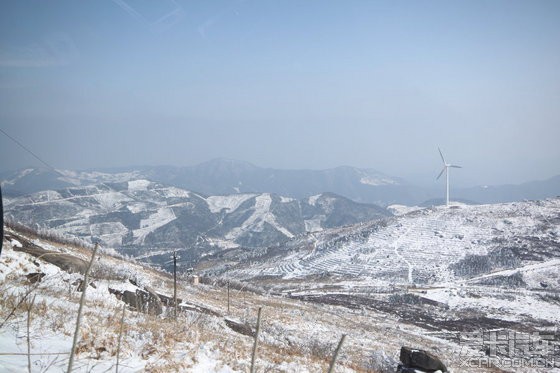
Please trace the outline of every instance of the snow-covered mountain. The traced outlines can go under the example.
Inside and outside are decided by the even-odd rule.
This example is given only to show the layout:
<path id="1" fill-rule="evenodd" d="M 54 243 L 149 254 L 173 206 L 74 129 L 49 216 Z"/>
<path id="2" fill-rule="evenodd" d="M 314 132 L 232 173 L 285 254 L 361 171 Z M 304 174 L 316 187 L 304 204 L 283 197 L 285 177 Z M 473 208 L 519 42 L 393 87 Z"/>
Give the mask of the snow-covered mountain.
<path id="1" fill-rule="evenodd" d="M 173 298 L 174 290 L 172 276 L 109 254 L 102 246 L 94 259 L 85 294 L 82 273 L 64 265 L 57 257 L 75 263 L 88 263 L 92 254 L 91 249 L 55 242 L 27 231 L 7 228 L 0 263 L 0 367 L 1 372 L 46 371 L 68 371 L 70 350 L 75 352 L 73 371 L 98 373 L 117 370 L 124 372 L 156 371 L 161 372 L 228 373 L 247 372 L 250 368 L 258 308 L 263 307 L 255 370 L 292 373 L 327 371 L 338 341 L 346 335 L 334 370 L 344 372 L 395 372 L 402 345 L 434 352 L 452 372 L 474 372 L 489 371 L 464 365 L 465 353 L 474 358 L 485 358 L 484 343 L 468 344 L 456 335 L 472 330 L 473 320 L 453 308 L 397 289 L 384 299 L 369 297 L 371 304 L 356 307 L 355 301 L 364 298 L 339 292 L 336 306 L 318 303 L 307 293 L 313 303 L 300 301 L 296 292 L 291 298 L 260 293 L 252 284 L 230 281 L 228 287 L 207 280 L 197 284 L 182 276 L 177 283 L 177 302 Z M 526 330 L 517 337 L 531 337 L 531 343 L 540 348 L 532 353 L 553 363 L 558 354 L 553 341 L 541 339 L 534 332 L 547 330 L 545 322 L 527 331 L 528 324 L 484 317 L 483 309 L 471 309 L 478 315 L 479 327 L 500 322 L 508 328 L 499 330 L 500 335 Z M 555 368 L 541 364 L 525 372 L 550 372 Z M 77 315 L 82 294 L 84 298 L 81 321 L 76 329 Z M 544 356 L 543 343 L 550 343 L 552 354 Z M 437 315 L 432 318 L 423 317 L 422 311 Z M 71 339 L 78 328 L 75 349 Z M 418 312 L 409 318 L 410 311 Z"/>
<path id="2" fill-rule="evenodd" d="M 324 170 L 283 170 L 258 167 L 246 162 L 223 159 L 217 159 L 194 166 L 186 167 L 159 166 L 151 167 L 134 167 L 118 169 L 85 171 L 30 169 L 0 173 L 0 179 L 5 194 L 12 196 L 29 194 L 44 190 L 55 190 L 70 187 L 92 185 L 109 182 L 124 182 L 140 179 L 146 179 L 207 195 L 227 195 L 235 193 L 271 193 L 299 199 L 327 192 L 331 192 L 358 202 L 387 206 L 392 204 L 421 205 L 429 206 L 442 204 L 443 186 L 434 184 L 433 188 L 415 186 L 402 179 L 386 175 L 374 170 L 349 167 L 340 167 Z M 471 188 L 453 188 L 453 200 L 471 203 L 494 203 L 520 201 L 527 199 L 543 199 L 560 195 L 560 175 L 547 180 L 535 181 L 517 185 L 483 186 Z"/>
<path id="3" fill-rule="evenodd" d="M 514 273 L 531 286 L 540 287 L 539 282 L 543 281 L 560 290 L 560 198 L 546 200 L 492 205 L 465 205 L 459 204 L 449 207 L 437 207 L 413 210 L 403 215 L 342 228 L 328 230 L 292 240 L 279 249 L 271 249 L 242 256 L 237 266 L 230 254 L 224 264 L 228 276 L 243 279 L 268 277 L 276 278 L 278 283 L 285 280 L 324 277 L 336 282 L 350 280 L 356 283 L 384 286 L 391 284 L 399 284 L 423 286 L 460 281 L 481 281 L 500 276 L 508 276 Z M 556 271 L 556 275 L 551 278 L 549 269 Z M 245 260 L 252 262 L 250 267 L 246 266 Z M 219 267 L 215 266 L 213 271 L 220 272 Z"/>
<path id="4" fill-rule="evenodd" d="M 64 234 L 79 237 L 89 242 L 100 240 L 104 245 L 121 249 L 134 256 L 150 257 L 160 251 L 154 249 L 188 249 L 189 255 L 194 259 L 199 255 L 217 250 L 239 246 L 260 247 L 277 244 L 304 233 L 320 231 L 324 229 L 367 221 L 389 215 L 386 209 L 371 205 L 360 204 L 330 193 L 325 193 L 301 200 L 265 193 L 252 193 L 217 196 L 206 196 L 193 192 L 143 179 L 121 182 L 112 182 L 91 186 L 42 191 L 30 195 L 5 199 L 6 214 L 15 221 L 57 231 Z"/>
<path id="5" fill-rule="evenodd" d="M 399 216 L 299 235 L 280 245 L 264 248 L 232 248 L 209 252 L 193 269 L 205 285 L 185 284 L 186 276 L 179 281 L 179 322 L 173 323 L 172 279 L 160 272 L 104 254 L 96 260 L 78 350 L 78 364 L 95 372 L 114 368 L 121 305 L 127 306 L 121 362 L 132 370 L 247 371 L 256 312 L 249 312 L 264 304 L 265 320 L 262 335 L 263 354 L 259 354 L 260 366 L 275 371 L 324 371 L 341 334 L 348 335 L 341 361 L 344 371 L 394 371 L 401 345 L 435 351 L 452 371 L 469 372 L 488 371 L 512 361 L 530 363 L 523 372 L 547 372 L 559 369 L 560 275 L 560 199 L 479 206 L 459 205 L 423 209 L 392 205 L 391 209 Z M 29 363 L 20 357 L 30 351 L 33 364 L 63 370 L 68 358 L 54 358 L 69 351 L 81 277 L 60 267 L 60 259 L 72 257 L 74 265 L 84 263 L 91 251 L 81 247 L 56 243 L 16 227 L 8 229 L 0 264 L 1 301 L 9 307 L 0 307 L 0 313 L 7 327 L 0 328 L 0 350 L 9 352 L 0 358 L 0 370 L 22 371 Z M 132 239 L 142 238 L 143 230 L 171 217 L 160 210 L 167 199 L 172 210 L 183 205 L 195 210 L 198 203 L 225 220 L 238 211 L 246 227 L 284 226 L 279 222 L 273 206 L 295 202 L 289 198 L 266 194 L 205 197 L 186 191 L 142 180 L 127 183 L 39 193 L 32 202 L 21 206 L 47 206 L 36 211 L 46 215 L 76 205 L 76 211 L 110 211 L 119 206 L 142 213 L 149 194 L 156 208 L 139 217 L 138 231 L 130 233 Z M 335 196 L 320 195 L 299 202 L 303 207 L 337 211 Z M 149 298 L 156 300 L 159 317 L 145 315 L 139 299 Z M 530 341 L 527 350 L 497 348 L 495 341 Z M 16 305 L 23 295 L 36 297 L 35 307 Z M 488 356 L 494 359 L 490 365 L 464 367 L 466 357 L 478 363 L 488 361 Z M 225 283 L 233 286 L 231 304 L 226 300 L 230 292 Z M 165 224 L 144 236 L 146 241 Z M 267 296 L 247 293 L 248 288 Z M 230 228 L 233 237 L 239 231 Z M 45 256 L 45 250 L 55 255 Z"/>
<path id="6" fill-rule="evenodd" d="M 10 172 L 6 172 L 0 173 L 0 179 L 3 190 L 6 195 L 16 196 L 30 194 L 45 190 L 56 190 L 70 187 L 94 185 L 109 182 L 124 182 L 141 178 L 141 172 L 137 170 L 126 172 L 77 171 L 57 169 L 53 170 L 42 168 L 29 168 Z"/>
<path id="7" fill-rule="evenodd" d="M 353 226 L 328 230 L 295 239 L 282 246 L 255 251 L 231 249 L 206 258 L 198 266 L 207 273 L 266 287 L 269 292 L 320 304 L 340 305 L 357 310 L 374 310 L 397 315 L 400 319 L 425 328 L 428 334 L 446 331 L 466 332 L 496 330 L 503 334 L 535 332 L 552 335 L 550 345 L 556 352 L 560 342 L 556 327 L 560 319 L 560 198 L 541 201 L 476 206 L 462 205 L 411 210 L 403 215 Z"/>
<path id="8" fill-rule="evenodd" d="M 400 179 L 386 175 L 374 170 L 343 167 L 324 170 L 283 170 L 258 167 L 246 162 L 223 159 L 216 159 L 195 166 L 185 167 L 159 166 L 97 171 L 82 171 L 31 169 L 0 173 L 0 177 L 5 193 L 13 196 L 29 194 L 44 190 L 55 190 L 69 187 L 91 185 L 108 182 L 122 182 L 143 178 L 208 195 L 227 195 L 235 193 L 271 193 L 299 199 L 327 192 L 338 194 L 359 202 L 385 205 L 399 201 L 403 203 L 420 202 L 431 197 L 426 193 Z"/>

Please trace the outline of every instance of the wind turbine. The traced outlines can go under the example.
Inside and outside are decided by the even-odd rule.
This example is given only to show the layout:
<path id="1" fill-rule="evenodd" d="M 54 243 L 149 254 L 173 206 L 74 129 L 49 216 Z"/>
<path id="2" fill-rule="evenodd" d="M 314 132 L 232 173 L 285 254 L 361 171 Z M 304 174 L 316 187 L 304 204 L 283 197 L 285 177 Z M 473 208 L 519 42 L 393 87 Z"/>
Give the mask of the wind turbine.
<path id="1" fill-rule="evenodd" d="M 449 204 L 449 168 L 463 168 L 460 166 L 447 163 L 446 162 L 440 148 L 438 147 L 439 152 L 443 162 L 444 166 L 442 170 L 436 179 L 437 181 L 445 171 L 446 175 L 446 206 L 450 205 Z"/>

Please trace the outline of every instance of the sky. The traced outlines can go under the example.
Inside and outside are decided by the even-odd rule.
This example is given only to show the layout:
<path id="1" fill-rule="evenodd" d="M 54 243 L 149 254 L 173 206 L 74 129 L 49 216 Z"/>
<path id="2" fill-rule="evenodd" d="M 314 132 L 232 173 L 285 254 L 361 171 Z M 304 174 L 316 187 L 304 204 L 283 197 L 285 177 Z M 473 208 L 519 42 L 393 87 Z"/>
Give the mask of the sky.
<path id="1" fill-rule="evenodd" d="M 437 148 L 441 147 L 447 161 L 464 167 L 453 171 L 454 182 L 462 186 L 518 183 L 560 175 L 560 1 L 314 1 L 267 0 L 253 1 L 113 0 L 87 1 L 0 1 L 0 128 L 54 167 L 64 169 L 83 169 L 145 165 L 189 166 L 220 157 L 247 161 L 262 167 L 298 169 L 324 169 L 344 165 L 374 169 L 421 184 L 433 184 L 442 166 Z M 42 165 L 0 132 L 0 171 Z"/>

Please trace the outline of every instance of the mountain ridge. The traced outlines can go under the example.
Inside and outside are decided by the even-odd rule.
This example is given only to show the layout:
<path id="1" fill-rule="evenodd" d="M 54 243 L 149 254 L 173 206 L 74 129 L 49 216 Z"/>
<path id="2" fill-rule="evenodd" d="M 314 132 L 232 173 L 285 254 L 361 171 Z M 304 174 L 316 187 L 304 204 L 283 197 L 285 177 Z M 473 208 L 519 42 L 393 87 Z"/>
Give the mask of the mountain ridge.
<path id="1" fill-rule="evenodd" d="M 101 241 L 105 245 L 118 248 L 129 253 L 146 256 L 156 248 L 194 248 L 191 253 L 194 258 L 209 252 L 237 246 L 256 247 L 279 244 L 298 235 L 343 225 L 372 220 L 390 215 L 386 209 L 377 206 L 357 203 L 338 195 L 326 193 L 300 200 L 269 193 L 251 193 L 209 196 L 143 179 L 124 182 L 108 182 L 96 185 L 43 191 L 24 196 L 7 198 L 5 202 L 6 215 L 14 221 L 56 231 L 81 238 L 89 242 Z"/>
<path id="2" fill-rule="evenodd" d="M 8 196 L 22 195 L 49 189 L 59 189 L 73 186 L 98 184 L 104 182 L 121 182 L 143 178 L 208 195 L 222 195 L 236 193 L 271 193 L 299 199 L 326 192 L 331 192 L 358 202 L 387 206 L 394 204 L 416 205 L 439 204 L 443 194 L 441 186 L 434 183 L 434 188 L 416 186 L 401 178 L 386 175 L 373 169 L 363 169 L 345 166 L 321 170 L 291 170 L 260 167 L 248 162 L 219 158 L 192 166 L 147 166 L 121 167 L 114 169 L 77 171 L 66 170 L 28 169 L 0 173 L 4 192 Z M 519 201 L 527 199 L 541 199 L 560 195 L 560 174 L 545 180 L 533 181 L 520 184 L 458 188 L 452 189 L 452 199 L 474 203 L 495 203 Z"/>

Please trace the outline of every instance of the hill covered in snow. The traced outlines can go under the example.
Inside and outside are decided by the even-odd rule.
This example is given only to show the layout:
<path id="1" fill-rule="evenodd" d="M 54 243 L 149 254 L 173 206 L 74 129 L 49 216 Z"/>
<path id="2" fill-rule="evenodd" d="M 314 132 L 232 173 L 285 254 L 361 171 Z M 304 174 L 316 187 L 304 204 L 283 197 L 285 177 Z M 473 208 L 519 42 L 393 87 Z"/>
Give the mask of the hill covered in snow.
<path id="1" fill-rule="evenodd" d="M 252 267 L 229 271 L 244 278 L 264 275 L 285 278 L 300 278 L 322 274 L 341 278 L 348 277 L 369 282 L 424 285 L 445 282 L 498 270 L 512 268 L 537 261 L 553 260 L 560 257 L 560 198 L 547 200 L 493 205 L 454 205 L 450 207 L 436 207 L 414 210 L 406 214 L 343 228 L 319 232 L 286 243 L 284 250 L 277 251 L 271 261 L 267 256 L 249 258 L 254 263 Z"/>
<path id="2" fill-rule="evenodd" d="M 114 369 L 120 356 L 119 371 L 243 372 L 249 368 L 258 307 L 264 307 L 257 359 L 257 370 L 289 372 L 325 372 L 341 334 L 347 335 L 336 368 L 345 372 L 395 372 L 401 345 L 428 350 L 440 357 L 453 372 L 510 371 L 507 362 L 534 364 L 514 369 L 520 372 L 547 372 L 560 369 L 558 324 L 560 312 L 560 263 L 559 254 L 560 199 L 513 204 L 422 209 L 376 222 L 331 229 L 292 239 L 289 244 L 258 250 L 226 249 L 202 262 L 195 270 L 202 282 L 195 285 L 188 276 L 179 276 L 176 304 L 173 299 L 172 276 L 113 255 L 104 248 L 95 259 L 78 340 L 76 370 L 98 372 Z M 28 364 L 40 371 L 62 371 L 66 370 L 82 285 L 81 265 L 91 257 L 91 249 L 52 241 L 25 231 L 8 227 L 0 260 L 0 370 L 10 372 L 26 371 Z M 507 340 L 512 344 L 526 342 L 527 350 L 522 354 L 493 342 Z M 234 209 L 240 201 L 221 202 L 212 201 L 212 210 Z M 485 365 L 463 365 L 466 358 Z M 179 315 L 174 319 L 175 303 Z"/>
<path id="3" fill-rule="evenodd" d="M 74 372 L 105 372 L 109 371 L 130 372 L 152 371 L 163 372 L 225 373 L 246 372 L 250 366 L 258 308 L 263 307 L 258 349 L 255 362 L 257 371 L 289 372 L 324 372 L 327 368 L 341 334 L 348 334 L 337 361 L 336 371 L 351 372 L 389 372 L 396 368 L 400 347 L 404 342 L 436 352 L 451 367 L 457 364 L 461 347 L 445 339 L 425 338 L 421 329 L 412 325 L 405 328 L 392 316 L 366 311 L 357 313 L 345 307 L 323 306 L 255 292 L 258 288 L 231 282 L 231 300 L 227 298 L 230 290 L 204 279 L 205 284 L 193 284 L 188 277 L 179 277 L 176 304 L 173 299 L 173 282 L 169 275 L 111 255 L 102 248 L 95 257 L 87 288 L 75 351 Z M 83 275 L 79 269 L 61 266 L 54 258 L 63 256 L 75 262 L 88 262 L 92 254 L 91 249 L 72 245 L 57 243 L 31 233 L 7 228 L 0 263 L 0 372 L 43 371 L 66 371 L 77 319 Z M 392 334 L 392 339 L 382 338 L 389 330 Z"/>
<path id="4" fill-rule="evenodd" d="M 299 235 L 334 227 L 372 220 L 390 215 L 385 209 L 372 205 L 360 204 L 330 193 L 325 193 L 300 200 L 267 193 L 252 193 L 217 196 L 206 196 L 193 192 L 141 179 L 131 181 L 106 183 L 98 185 L 42 191 L 30 195 L 6 199 L 5 206 L 7 216 L 14 221 L 80 238 L 88 242 L 100 241 L 103 245 L 115 248 L 130 255 L 158 262 L 158 255 L 166 261 L 171 250 L 181 250 L 194 261 L 200 256 L 233 247 L 260 247 L 279 244 Z"/>
<path id="5" fill-rule="evenodd" d="M 259 167 L 247 162 L 224 159 L 216 159 L 196 165 L 184 167 L 164 166 L 129 167 L 118 169 L 92 170 L 81 171 L 73 170 L 56 170 L 32 168 L 0 173 L 0 179 L 5 196 L 20 196 L 46 190 L 55 190 L 107 183 L 127 182 L 139 179 L 145 179 L 206 195 L 259 194 L 267 193 L 280 195 L 300 200 L 315 195 L 325 193 L 335 193 L 357 202 L 386 206 L 394 204 L 417 205 L 439 205 L 443 203 L 445 184 L 434 182 L 433 186 L 419 186 L 398 177 L 390 176 L 375 170 L 344 166 L 322 170 L 296 170 L 267 168 Z M 456 200 L 471 203 L 493 203 L 519 201 L 555 197 L 560 194 L 560 174 L 547 180 L 533 181 L 515 185 L 488 185 L 466 188 L 452 187 L 452 197 Z M 435 169 L 434 179 L 437 173 Z"/>
<path id="6" fill-rule="evenodd" d="M 429 328 L 444 329 L 450 327 L 446 320 L 463 318 L 467 324 L 481 328 L 503 327 L 502 321 L 517 323 L 528 328 L 540 328 L 556 325 L 560 320 L 560 198 L 548 200 L 492 205 L 437 207 L 414 210 L 403 215 L 342 228 L 328 230 L 296 239 L 281 247 L 249 252 L 233 249 L 205 259 L 200 265 L 208 273 L 261 285 L 277 293 L 296 298 L 330 304 L 343 304 L 351 307 L 376 309 L 399 314 Z M 408 304 L 403 309 L 392 306 L 397 289 L 406 290 L 407 295 L 401 300 Z"/>

